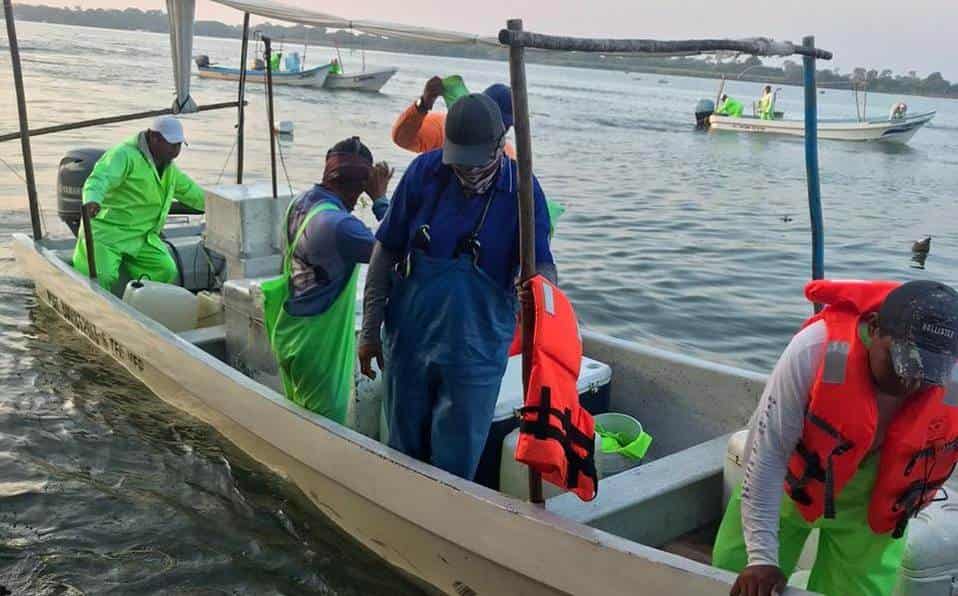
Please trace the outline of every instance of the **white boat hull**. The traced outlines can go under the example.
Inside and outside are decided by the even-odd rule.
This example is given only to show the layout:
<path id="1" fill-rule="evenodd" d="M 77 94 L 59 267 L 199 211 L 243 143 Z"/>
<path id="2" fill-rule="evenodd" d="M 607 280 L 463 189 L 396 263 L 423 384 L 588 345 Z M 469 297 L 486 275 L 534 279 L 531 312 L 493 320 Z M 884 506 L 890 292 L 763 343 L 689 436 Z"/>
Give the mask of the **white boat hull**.
<path id="1" fill-rule="evenodd" d="M 34 281 L 37 297 L 166 401 L 211 425 L 238 447 L 298 487 L 309 500 L 336 525 L 393 566 L 447 594 L 631 594 L 636 596 L 670 594 L 727 595 L 734 577 L 726 572 L 577 523 L 443 472 L 301 408 L 177 336 L 82 277 L 53 252 L 22 235 L 14 235 L 13 248 L 22 270 Z M 643 380 L 661 391 L 671 378 L 687 384 L 693 379 L 739 399 L 746 388 L 752 402 L 761 389 L 761 377 L 705 363 L 703 370 L 680 374 L 655 351 L 641 353 L 637 366 L 654 372 Z M 699 420 L 678 413 L 690 405 L 679 397 L 666 403 L 669 426 L 680 425 L 687 430 L 660 440 L 695 441 L 689 427 L 738 426 L 751 406 L 721 409 Z M 637 387 L 636 371 L 621 371 L 623 386 Z M 612 339 L 603 346 L 617 350 Z M 718 403 L 714 392 L 706 403 Z"/>
<path id="2" fill-rule="evenodd" d="M 398 70 L 397 68 L 390 68 L 381 70 L 364 72 L 353 74 L 330 74 L 325 81 L 324 87 L 328 89 L 343 90 L 352 90 L 372 92 L 379 92 L 382 88 Z"/>
<path id="3" fill-rule="evenodd" d="M 934 118 L 936 112 L 932 111 L 907 117 L 899 120 L 876 120 L 856 121 L 844 120 L 838 121 L 820 120 L 818 124 L 818 139 L 850 141 L 863 141 L 904 144 L 908 142 L 920 129 Z M 804 137 L 804 122 L 796 120 L 762 120 L 753 116 L 733 117 L 712 114 L 709 118 L 709 130 L 727 131 Z"/>
<path id="4" fill-rule="evenodd" d="M 273 72 L 272 81 L 274 85 L 280 85 L 302 87 L 323 87 L 329 72 L 329 65 L 324 66 L 293 73 L 278 71 Z M 198 76 L 202 78 L 221 80 L 240 81 L 240 71 L 236 69 L 217 67 L 198 67 Z M 247 84 L 266 84 L 266 72 L 262 70 L 248 70 L 246 75 Z"/>

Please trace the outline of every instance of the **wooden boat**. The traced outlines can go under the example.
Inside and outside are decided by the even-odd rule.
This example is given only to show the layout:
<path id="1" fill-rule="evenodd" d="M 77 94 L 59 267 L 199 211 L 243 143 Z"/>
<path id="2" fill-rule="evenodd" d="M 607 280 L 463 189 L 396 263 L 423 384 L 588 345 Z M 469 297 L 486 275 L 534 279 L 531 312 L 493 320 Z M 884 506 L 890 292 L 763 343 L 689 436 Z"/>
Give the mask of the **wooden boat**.
<path id="1" fill-rule="evenodd" d="M 279 85 L 321 88 L 326 84 L 329 74 L 330 64 L 294 72 L 278 70 L 272 72 L 273 85 Z M 241 69 L 233 68 L 217 66 L 197 66 L 198 74 L 200 78 L 235 81 L 240 81 Z M 247 83 L 265 84 L 266 70 L 246 70 Z"/>
<path id="2" fill-rule="evenodd" d="M 355 73 L 329 74 L 324 84 L 324 88 L 338 90 L 351 90 L 373 92 L 379 92 L 386 83 L 398 72 L 398 68 L 387 68 L 385 69 L 374 70 Z"/>
<path id="3" fill-rule="evenodd" d="M 892 120 L 885 118 L 872 118 L 863 120 L 851 119 L 818 119 L 818 135 L 820 139 L 848 141 L 893 143 L 905 144 L 917 133 L 919 129 L 929 123 L 936 115 L 935 110 Z M 754 116 L 732 117 L 712 114 L 709 119 L 709 130 L 781 135 L 804 137 L 804 122 L 799 120 L 763 120 Z"/>

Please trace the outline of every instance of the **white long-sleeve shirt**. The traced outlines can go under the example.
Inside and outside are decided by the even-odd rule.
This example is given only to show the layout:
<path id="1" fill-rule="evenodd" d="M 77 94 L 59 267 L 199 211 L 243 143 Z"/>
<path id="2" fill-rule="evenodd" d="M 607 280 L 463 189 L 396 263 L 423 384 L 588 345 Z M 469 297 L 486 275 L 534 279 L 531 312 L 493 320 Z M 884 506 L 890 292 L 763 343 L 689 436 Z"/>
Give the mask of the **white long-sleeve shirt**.
<path id="1" fill-rule="evenodd" d="M 779 545 L 778 536 L 780 509 L 784 493 L 783 487 L 789 459 L 802 435 L 809 395 L 824 355 L 827 342 L 827 329 L 824 322 L 818 321 L 796 334 L 782 354 L 769 378 L 757 408 L 750 421 L 745 453 L 741 513 L 749 565 L 778 565 Z"/>

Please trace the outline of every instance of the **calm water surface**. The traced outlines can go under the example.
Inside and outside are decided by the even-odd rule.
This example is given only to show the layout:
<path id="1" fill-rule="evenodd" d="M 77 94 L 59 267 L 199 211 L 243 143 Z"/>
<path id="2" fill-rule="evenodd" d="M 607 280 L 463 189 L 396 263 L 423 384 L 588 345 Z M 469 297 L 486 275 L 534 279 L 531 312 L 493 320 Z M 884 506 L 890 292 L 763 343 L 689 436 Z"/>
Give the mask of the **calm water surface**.
<path id="1" fill-rule="evenodd" d="M 73 336 L 65 324 L 40 307 L 3 246 L 0 259 L 0 584 L 21 593 L 400 594 L 417 591 L 301 506 L 294 491 L 244 457 L 212 431 L 169 408 L 110 361 Z M 562 281 L 588 328 L 733 365 L 766 371 L 809 310 L 800 292 L 809 270 L 809 236 L 802 141 L 692 131 L 694 101 L 715 95 L 715 81 L 532 65 L 529 70 L 536 172 L 547 194 L 569 207 L 553 242 Z M 832 277 L 934 278 L 958 284 L 958 240 L 953 233 L 958 180 L 958 102 L 905 97 L 912 111 L 937 108 L 939 116 L 904 148 L 823 142 L 820 155 L 826 224 L 826 271 Z M 163 107 L 172 102 L 168 39 L 160 35 L 19 23 L 32 127 Z M 277 88 L 277 120 L 293 120 L 296 138 L 282 144 L 283 185 L 302 190 L 320 177 L 325 149 L 341 138 L 357 134 L 401 172 L 412 157 L 390 143 L 390 124 L 431 75 L 461 73 L 474 91 L 509 77 L 505 63 L 368 53 L 367 66 L 398 66 L 400 71 L 379 96 Z M 190 145 L 178 163 L 200 183 L 208 186 L 233 177 L 235 111 L 220 111 L 185 118 Z M 35 138 L 33 147 L 46 228 L 57 233 L 55 180 L 57 163 L 66 149 L 85 146 L 107 147 L 147 125 L 137 122 Z M 21 173 L 18 143 L 4 143 L 0 153 L 0 244 L 13 232 L 29 230 L 22 182 L 6 165 Z M 249 87 L 247 180 L 266 179 L 269 170 L 263 91 Z M 0 133 L 16 130 L 16 112 L 4 38 L 0 50 Z M 200 38 L 194 48 L 218 63 L 237 64 L 238 41 Z M 235 99 L 233 83 L 194 79 L 194 95 L 201 104 Z M 852 93 L 829 90 L 819 97 L 823 117 L 854 117 Z M 932 252 L 923 271 L 911 268 L 910 244 L 931 234 Z M 801 89 L 785 87 L 778 104 L 792 117 L 800 117 Z M 748 102 L 761 91 L 757 83 L 730 83 L 727 92 Z M 869 111 L 884 114 L 897 97 L 872 94 Z M 335 50 L 309 48 L 307 61 L 328 60 Z M 361 55 L 344 52 L 347 69 L 361 67 Z"/>

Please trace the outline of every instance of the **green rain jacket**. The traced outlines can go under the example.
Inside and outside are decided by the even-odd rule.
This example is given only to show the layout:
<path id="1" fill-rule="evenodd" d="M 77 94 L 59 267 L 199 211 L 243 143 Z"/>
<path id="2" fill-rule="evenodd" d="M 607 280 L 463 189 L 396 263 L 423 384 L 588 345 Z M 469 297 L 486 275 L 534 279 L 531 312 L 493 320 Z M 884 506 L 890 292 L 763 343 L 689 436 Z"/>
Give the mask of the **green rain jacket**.
<path id="1" fill-rule="evenodd" d="M 734 117 L 741 117 L 745 108 L 742 103 L 729 97 L 722 104 L 715 113 L 720 115 L 724 115 Z"/>
<path id="2" fill-rule="evenodd" d="M 91 223 L 96 242 L 101 242 L 124 254 L 137 254 L 151 235 L 157 237 L 164 227 L 174 197 L 195 210 L 204 210 L 205 196 L 201 187 L 171 163 L 164 170 L 162 176 L 158 173 L 146 143 L 145 133 L 139 133 L 106 152 L 98 161 L 83 187 L 83 204 L 94 202 L 101 204 L 101 210 Z"/>

